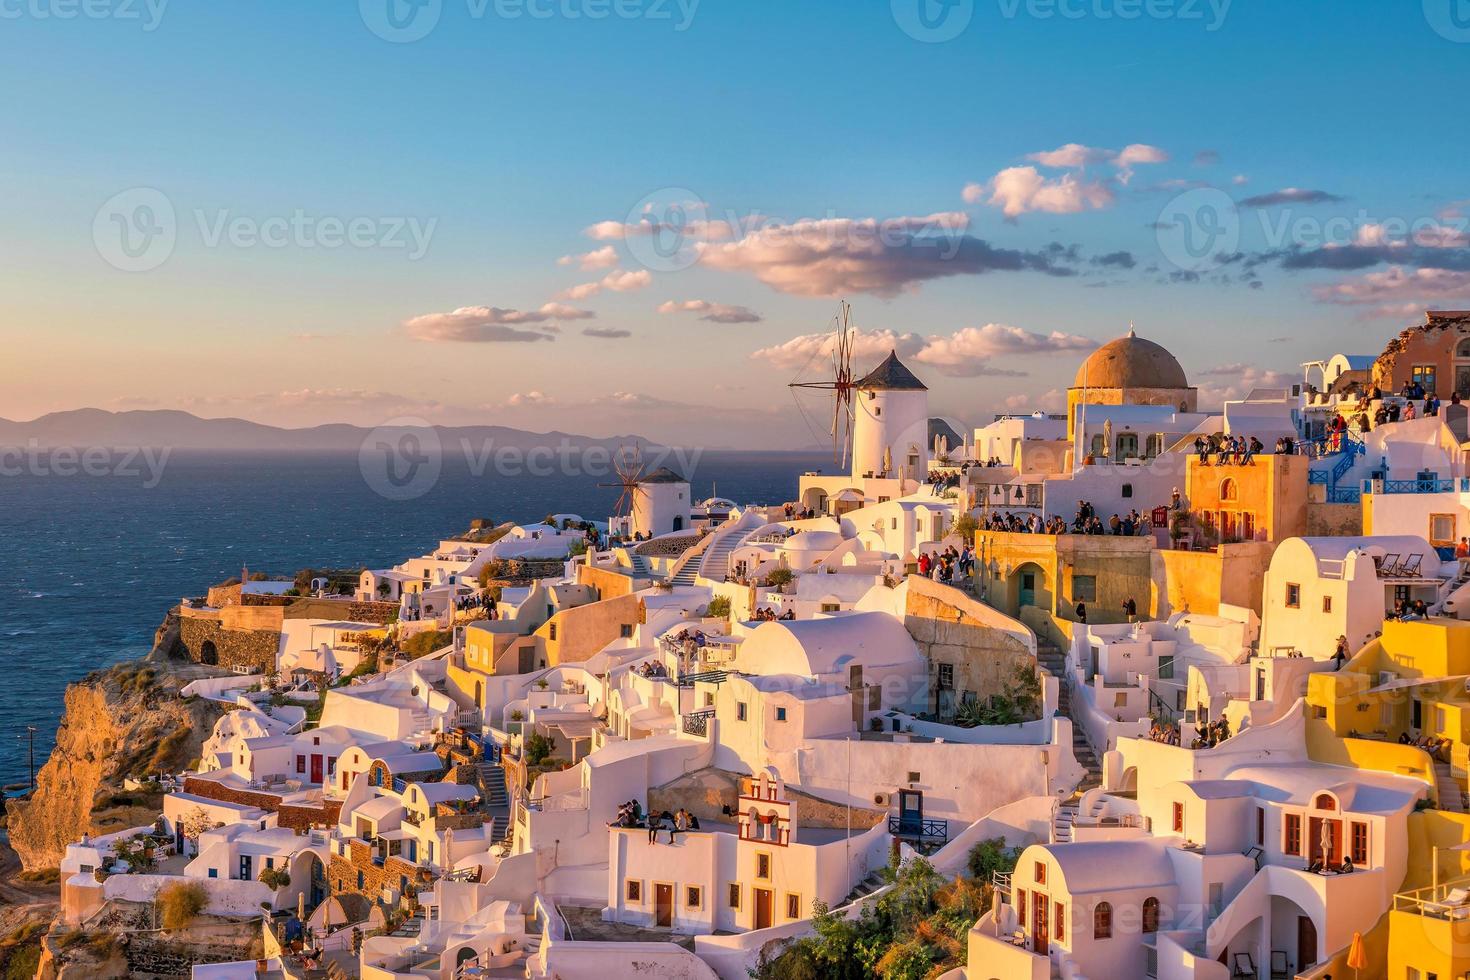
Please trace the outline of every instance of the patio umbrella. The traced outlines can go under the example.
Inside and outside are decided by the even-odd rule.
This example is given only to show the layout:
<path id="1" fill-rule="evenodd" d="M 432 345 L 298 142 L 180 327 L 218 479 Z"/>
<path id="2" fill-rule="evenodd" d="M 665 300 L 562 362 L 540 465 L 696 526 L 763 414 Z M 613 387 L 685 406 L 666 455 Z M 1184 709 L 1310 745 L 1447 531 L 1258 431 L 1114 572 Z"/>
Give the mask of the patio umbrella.
<path id="1" fill-rule="evenodd" d="M 1345 965 L 1353 969 L 1355 977 L 1358 976 L 1359 971 L 1367 965 L 1366 954 L 1361 933 L 1355 931 L 1353 935 Z"/>

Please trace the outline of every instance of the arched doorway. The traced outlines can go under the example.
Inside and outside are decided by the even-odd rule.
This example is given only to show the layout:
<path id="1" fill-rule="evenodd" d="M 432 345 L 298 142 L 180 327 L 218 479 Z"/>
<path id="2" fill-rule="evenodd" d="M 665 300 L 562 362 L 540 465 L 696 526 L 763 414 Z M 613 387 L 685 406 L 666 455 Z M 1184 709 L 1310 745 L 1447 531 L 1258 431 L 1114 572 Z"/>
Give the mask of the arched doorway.
<path id="1" fill-rule="evenodd" d="M 674 516 L 672 523 L 672 530 L 679 531 L 683 529 L 684 521 L 683 516 Z"/>
<path id="2" fill-rule="evenodd" d="M 1013 575 L 1016 591 L 1018 607 L 1032 606 L 1045 608 L 1049 605 L 1045 601 L 1046 594 L 1043 571 L 1039 565 L 1029 562 L 1018 566 Z"/>
<path id="3" fill-rule="evenodd" d="M 207 665 L 218 665 L 219 661 L 218 652 L 216 645 L 212 640 L 205 640 L 200 647 L 200 663 Z"/>

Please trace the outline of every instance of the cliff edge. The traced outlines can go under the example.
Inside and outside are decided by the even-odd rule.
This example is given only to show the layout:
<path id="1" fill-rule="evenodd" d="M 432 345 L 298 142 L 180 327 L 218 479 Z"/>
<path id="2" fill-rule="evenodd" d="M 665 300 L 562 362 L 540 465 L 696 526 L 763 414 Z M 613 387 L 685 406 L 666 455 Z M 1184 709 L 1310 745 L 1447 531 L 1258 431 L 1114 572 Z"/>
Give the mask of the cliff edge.
<path id="1" fill-rule="evenodd" d="M 7 801 L 10 843 L 27 871 L 58 866 L 67 845 L 86 833 L 103 834 L 154 822 L 158 800 L 141 791 L 123 792 L 123 779 L 179 771 L 193 764 L 222 709 L 216 702 L 179 696 L 180 688 L 203 673 L 194 665 L 168 659 L 151 657 L 97 671 L 68 686 L 54 750 L 38 774 L 36 790 L 29 799 Z"/>

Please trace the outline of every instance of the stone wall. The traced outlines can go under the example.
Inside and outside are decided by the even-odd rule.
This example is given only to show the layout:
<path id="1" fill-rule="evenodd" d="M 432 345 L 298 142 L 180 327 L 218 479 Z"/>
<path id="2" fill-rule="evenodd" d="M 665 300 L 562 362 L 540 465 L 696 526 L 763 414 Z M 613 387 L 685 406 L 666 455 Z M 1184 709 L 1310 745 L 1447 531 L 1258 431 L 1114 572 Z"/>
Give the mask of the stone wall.
<path id="1" fill-rule="evenodd" d="M 278 824 L 301 833 L 314 827 L 331 826 L 337 822 L 342 801 L 324 800 L 319 805 L 283 804 L 279 795 L 265 792 L 235 789 L 213 780 L 196 777 L 185 777 L 185 792 L 200 797 L 278 813 Z"/>
<path id="2" fill-rule="evenodd" d="M 1307 508 L 1307 526 L 1306 535 L 1311 536 L 1360 536 L 1363 532 L 1363 512 L 1362 505 L 1358 503 L 1331 504 L 1323 502 L 1311 502 Z"/>
<path id="3" fill-rule="evenodd" d="M 682 808 L 696 816 L 701 822 L 732 823 L 733 817 L 724 814 L 723 807 L 728 806 L 734 811 L 740 791 L 740 775 L 719 769 L 707 768 L 687 774 L 648 791 L 647 812 L 667 811 L 675 813 Z M 787 787 L 787 797 L 795 803 L 798 826 L 817 828 L 842 828 L 848 825 L 848 808 Z M 887 811 L 853 807 L 850 817 L 854 835 L 887 819 Z"/>
<path id="4" fill-rule="evenodd" d="M 262 673 L 270 673 L 275 670 L 280 639 L 280 632 L 264 630 L 226 630 L 217 619 L 185 615 L 180 622 L 180 641 L 192 661 L 233 669 L 240 667 L 251 668 Z"/>
<path id="5" fill-rule="evenodd" d="M 1008 683 L 1013 681 L 1018 668 L 1035 669 L 1035 660 L 1028 645 L 1017 636 L 984 622 L 962 606 L 970 601 L 955 589 L 952 597 L 920 590 L 911 585 L 907 597 L 904 625 L 928 661 L 930 700 L 927 709 L 943 715 L 949 715 L 965 692 L 973 692 L 977 700 L 984 701 L 991 695 L 1003 693 Z M 949 685 L 941 690 L 939 669 L 948 666 Z"/>
<path id="6" fill-rule="evenodd" d="M 350 858 L 332 853 L 326 875 L 333 894 L 360 894 L 372 901 L 377 900 L 385 886 L 394 889 L 399 889 L 403 878 L 407 877 L 410 891 L 415 892 L 428 886 L 420 876 L 420 867 L 395 856 L 388 856 L 382 866 L 374 864 L 370 847 L 359 838 L 347 841 Z M 359 871 L 363 878 L 362 888 L 357 885 Z"/>

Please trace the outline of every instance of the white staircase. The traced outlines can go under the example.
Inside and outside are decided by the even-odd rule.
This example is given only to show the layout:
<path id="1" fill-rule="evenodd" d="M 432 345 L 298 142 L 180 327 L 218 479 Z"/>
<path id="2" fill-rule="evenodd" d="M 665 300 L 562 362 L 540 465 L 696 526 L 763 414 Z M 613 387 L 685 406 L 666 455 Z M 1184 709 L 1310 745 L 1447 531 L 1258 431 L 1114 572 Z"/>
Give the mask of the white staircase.
<path id="1" fill-rule="evenodd" d="M 729 571 L 729 556 L 758 526 L 746 526 L 743 521 L 719 532 L 715 541 L 706 550 L 699 563 L 699 576 L 718 582 L 724 581 Z"/>
<path id="2" fill-rule="evenodd" d="M 1465 787 L 1454 775 L 1449 763 L 1435 760 L 1434 764 L 1436 781 L 1436 791 L 1438 799 L 1438 808 L 1446 812 L 1465 813 Z"/>

